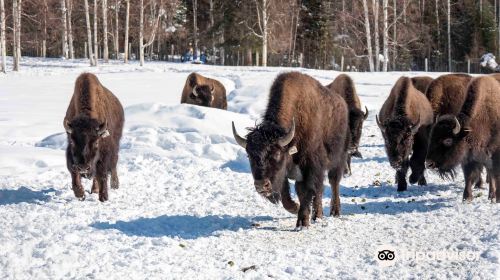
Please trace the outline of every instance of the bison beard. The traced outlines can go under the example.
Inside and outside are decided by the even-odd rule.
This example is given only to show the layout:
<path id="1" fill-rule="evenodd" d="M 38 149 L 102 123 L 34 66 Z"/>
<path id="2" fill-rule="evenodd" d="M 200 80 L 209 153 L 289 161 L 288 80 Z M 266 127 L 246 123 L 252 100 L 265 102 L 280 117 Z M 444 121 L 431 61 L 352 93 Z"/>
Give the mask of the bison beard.
<path id="1" fill-rule="evenodd" d="M 296 227 L 307 227 L 310 223 L 310 208 L 312 202 L 313 210 L 313 220 L 323 216 L 322 201 L 324 173 L 328 170 L 328 177 L 332 186 L 331 215 L 340 216 L 339 183 L 344 170 L 350 138 L 348 123 L 348 111 L 346 103 L 339 95 L 331 93 L 314 79 L 306 75 L 294 72 L 279 75 L 271 87 L 269 102 L 262 123 L 251 129 L 246 138 L 239 136 L 233 124 L 233 133 L 236 141 L 247 151 L 256 189 L 271 201 L 276 202 L 280 199 L 287 210 L 291 212 L 297 212 L 297 204 L 290 198 L 288 178 L 297 180 L 295 186 L 300 202 Z"/>
<path id="2" fill-rule="evenodd" d="M 92 74 L 84 73 L 77 78 L 73 96 L 67 110 L 63 124 L 67 133 L 68 145 L 66 152 L 67 167 L 72 177 L 72 187 L 76 197 L 83 200 L 85 195 L 81 181 L 81 177 L 89 179 L 93 178 L 92 192 L 98 192 L 100 201 L 108 201 L 107 177 L 111 172 L 111 188 L 119 188 L 119 182 L 116 169 L 118 158 L 119 143 L 122 133 L 124 118 L 123 108 L 117 98 L 108 90 L 100 84 L 96 76 Z"/>

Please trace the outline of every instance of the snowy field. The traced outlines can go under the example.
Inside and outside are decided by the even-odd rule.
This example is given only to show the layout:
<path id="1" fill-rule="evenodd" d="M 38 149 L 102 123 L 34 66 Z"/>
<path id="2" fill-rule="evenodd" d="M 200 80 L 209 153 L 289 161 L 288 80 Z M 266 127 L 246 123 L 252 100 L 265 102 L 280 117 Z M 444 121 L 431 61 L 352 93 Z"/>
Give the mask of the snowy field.
<path id="1" fill-rule="evenodd" d="M 361 101 L 371 110 L 365 125 L 360 150 L 365 159 L 354 159 L 352 176 L 341 181 L 341 218 L 324 218 L 305 231 L 293 231 L 297 217 L 263 199 L 256 193 L 245 152 L 234 142 L 230 126 L 233 119 L 241 134 L 258 120 L 266 105 L 269 87 L 277 74 L 291 69 L 276 68 L 220 67 L 149 62 L 145 67 L 116 63 L 90 68 L 86 61 L 75 61 L 23 59 L 20 73 L 0 74 L 0 279 L 349 279 L 500 279 L 500 205 L 488 203 L 486 190 L 474 190 L 475 200 L 469 204 L 462 203 L 463 182 L 462 175 L 454 182 L 441 181 L 436 174 L 427 172 L 429 187 L 410 186 L 406 193 L 397 193 L 394 183 L 394 171 L 388 164 L 381 135 L 374 118 L 396 80 L 402 75 L 416 76 L 420 73 L 352 73 Z M 110 190 L 108 203 L 100 203 L 95 195 L 88 194 L 84 202 L 74 198 L 65 161 L 66 138 L 62 123 L 76 77 L 84 71 L 93 72 L 121 101 L 125 109 L 126 119 L 118 169 L 121 184 L 119 190 Z M 193 71 L 218 79 L 225 85 L 228 95 L 228 111 L 178 104 L 187 74 Z M 375 257 L 380 248 L 395 250 L 396 260 L 393 266 L 386 266 Z M 300 69 L 327 85 L 339 72 Z M 327 214 L 331 193 L 329 186 L 325 181 L 324 209 Z M 90 192 L 90 181 L 85 181 L 86 190 Z"/>

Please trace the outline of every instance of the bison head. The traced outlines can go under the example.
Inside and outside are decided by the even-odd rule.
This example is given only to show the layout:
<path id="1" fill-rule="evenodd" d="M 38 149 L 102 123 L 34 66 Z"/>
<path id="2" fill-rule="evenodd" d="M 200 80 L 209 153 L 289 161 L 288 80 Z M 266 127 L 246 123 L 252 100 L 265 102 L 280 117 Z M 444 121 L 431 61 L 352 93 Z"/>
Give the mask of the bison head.
<path id="1" fill-rule="evenodd" d="M 359 144 L 362 132 L 363 122 L 367 119 L 368 115 L 368 110 L 365 106 L 365 112 L 358 109 L 351 110 L 349 114 L 349 124 L 351 136 L 351 146 L 349 152 L 352 156 L 362 158 L 362 156 L 359 150 Z"/>
<path id="2" fill-rule="evenodd" d="M 293 140 L 295 133 L 295 123 L 293 120 L 291 128 L 287 131 L 277 124 L 272 122 L 264 122 L 251 129 L 246 138 L 239 136 L 233 124 L 233 134 L 235 139 L 239 145 L 245 148 L 249 159 L 255 187 L 258 193 L 262 195 L 273 203 L 277 203 L 280 199 L 280 191 L 283 185 L 286 175 L 287 165 L 291 160 L 291 155 L 297 152 L 296 147 L 289 145 Z"/>
<path id="3" fill-rule="evenodd" d="M 75 172 L 79 173 L 86 178 L 91 178 L 95 173 L 95 168 L 96 164 L 99 159 L 99 146 L 102 138 L 109 136 L 109 133 L 106 122 L 101 123 L 95 119 L 84 116 L 79 116 L 71 121 L 65 120 L 64 124 L 68 137 L 68 147 L 67 151 L 68 159 L 70 162 L 69 167 Z"/>
<path id="4" fill-rule="evenodd" d="M 214 94 L 214 86 L 212 85 L 195 85 L 192 90 L 192 91 L 189 96 L 195 101 L 197 105 L 205 106 L 210 107 L 215 97 Z"/>
<path id="5" fill-rule="evenodd" d="M 436 169 L 442 177 L 449 177 L 453 178 L 455 173 L 454 168 L 461 163 L 467 152 L 465 137 L 469 134 L 470 130 L 469 128 L 463 128 L 457 118 L 452 115 L 443 115 L 445 116 L 438 117 L 431 131 L 430 142 L 426 159 L 426 164 L 429 169 Z"/>
<path id="6" fill-rule="evenodd" d="M 401 116 L 387 120 L 383 123 L 380 122 L 377 115 L 376 120 L 378 125 L 382 133 L 385 142 L 385 146 L 389 161 L 392 167 L 397 170 L 402 169 L 404 160 L 408 159 L 411 153 L 413 144 L 414 136 L 418 131 L 420 127 L 420 116 L 416 123 L 412 123 L 407 117 Z"/>

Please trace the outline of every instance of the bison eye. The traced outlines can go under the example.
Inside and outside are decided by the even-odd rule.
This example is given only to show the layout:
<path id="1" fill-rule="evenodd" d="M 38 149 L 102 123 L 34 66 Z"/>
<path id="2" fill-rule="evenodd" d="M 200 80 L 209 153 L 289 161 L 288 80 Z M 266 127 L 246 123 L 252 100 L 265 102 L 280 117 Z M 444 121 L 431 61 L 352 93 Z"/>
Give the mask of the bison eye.
<path id="1" fill-rule="evenodd" d="M 444 140 L 443 141 L 443 145 L 449 147 L 453 144 L 453 140 L 452 138 L 448 138 Z"/>

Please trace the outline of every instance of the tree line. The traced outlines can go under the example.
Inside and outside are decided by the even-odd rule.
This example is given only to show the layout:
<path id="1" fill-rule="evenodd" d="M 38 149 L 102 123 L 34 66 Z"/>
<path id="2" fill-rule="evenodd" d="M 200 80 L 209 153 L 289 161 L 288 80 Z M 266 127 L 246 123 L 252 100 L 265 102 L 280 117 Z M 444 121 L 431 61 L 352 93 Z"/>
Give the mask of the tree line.
<path id="1" fill-rule="evenodd" d="M 6 55 L 13 57 L 13 70 L 19 70 L 21 56 L 87 58 L 90 64 L 107 63 L 111 59 L 121 60 L 138 59 L 143 66 L 146 60 L 163 60 L 178 61 L 186 52 L 204 54 L 208 57 L 208 63 L 220 65 L 297 66 L 320 69 L 331 69 L 359 71 L 423 70 L 424 62 L 432 71 L 459 71 L 458 63 L 477 58 L 488 51 L 500 56 L 500 0 L 247 0 L 0 0 L 0 71 L 6 72 Z"/>

